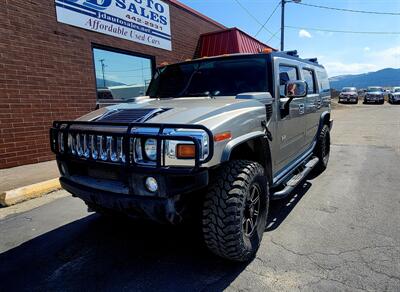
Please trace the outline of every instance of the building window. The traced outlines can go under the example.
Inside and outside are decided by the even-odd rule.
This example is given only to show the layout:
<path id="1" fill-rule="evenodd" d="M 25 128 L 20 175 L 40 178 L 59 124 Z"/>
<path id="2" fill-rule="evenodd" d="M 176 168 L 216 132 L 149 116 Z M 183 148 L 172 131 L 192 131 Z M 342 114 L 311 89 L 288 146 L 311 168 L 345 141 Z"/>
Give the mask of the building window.
<path id="1" fill-rule="evenodd" d="M 112 100 L 113 102 L 134 100 L 136 97 L 145 95 L 152 77 L 153 61 L 152 57 L 140 56 L 117 51 L 99 48 L 93 48 L 93 57 L 95 68 L 97 95 L 98 102 Z"/>

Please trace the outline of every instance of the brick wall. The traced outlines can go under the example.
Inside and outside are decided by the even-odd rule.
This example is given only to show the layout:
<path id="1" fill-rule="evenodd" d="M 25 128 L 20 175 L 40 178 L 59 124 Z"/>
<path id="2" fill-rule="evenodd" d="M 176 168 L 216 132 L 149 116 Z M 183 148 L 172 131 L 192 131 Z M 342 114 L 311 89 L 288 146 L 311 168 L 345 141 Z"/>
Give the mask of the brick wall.
<path id="1" fill-rule="evenodd" d="M 50 160 L 54 158 L 49 148 L 48 130 L 53 120 L 74 119 L 94 109 L 96 101 L 96 91 L 91 46 L 94 43 L 155 56 L 157 64 L 164 61 L 172 62 L 191 58 L 194 54 L 200 34 L 221 29 L 221 26 L 197 15 L 192 11 L 187 10 L 174 3 L 170 3 L 171 26 L 173 51 L 172 52 L 85 30 L 56 22 L 54 0 L 0 0 L 0 168 L 5 168 Z"/>

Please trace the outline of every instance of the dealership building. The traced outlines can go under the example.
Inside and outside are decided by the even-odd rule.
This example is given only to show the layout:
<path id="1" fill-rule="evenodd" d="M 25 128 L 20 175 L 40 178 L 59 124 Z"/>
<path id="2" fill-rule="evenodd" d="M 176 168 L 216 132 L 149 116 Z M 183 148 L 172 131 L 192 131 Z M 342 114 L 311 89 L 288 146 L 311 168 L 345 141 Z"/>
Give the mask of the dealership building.
<path id="1" fill-rule="evenodd" d="M 53 120 L 72 120 L 106 104 L 131 101 L 137 96 L 144 95 L 156 67 L 164 62 L 172 63 L 194 58 L 227 53 L 244 52 L 255 52 L 269 47 L 250 37 L 239 29 L 228 29 L 221 24 L 174 0 L 55 0 L 41 1 L 7 0 L 0 10 L 0 169 L 55 159 L 49 148 L 49 129 Z"/>

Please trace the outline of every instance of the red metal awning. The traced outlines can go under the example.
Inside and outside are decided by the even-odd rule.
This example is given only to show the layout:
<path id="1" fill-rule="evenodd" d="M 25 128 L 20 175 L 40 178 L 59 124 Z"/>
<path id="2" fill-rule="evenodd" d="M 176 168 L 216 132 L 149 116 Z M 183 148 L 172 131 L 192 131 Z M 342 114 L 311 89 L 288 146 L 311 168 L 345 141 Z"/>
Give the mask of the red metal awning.
<path id="1" fill-rule="evenodd" d="M 197 52 L 195 57 L 201 57 L 216 56 L 225 54 L 244 53 L 258 53 L 266 49 L 277 50 L 261 42 L 254 38 L 237 28 L 231 28 L 227 29 L 218 31 L 204 34 L 200 36 L 200 38 Z"/>

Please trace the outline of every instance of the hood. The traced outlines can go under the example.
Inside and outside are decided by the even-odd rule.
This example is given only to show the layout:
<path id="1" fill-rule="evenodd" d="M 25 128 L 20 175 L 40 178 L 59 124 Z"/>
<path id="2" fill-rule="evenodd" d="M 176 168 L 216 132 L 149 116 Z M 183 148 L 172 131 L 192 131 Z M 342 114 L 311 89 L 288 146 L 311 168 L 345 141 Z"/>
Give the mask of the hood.
<path id="1" fill-rule="evenodd" d="M 236 99 L 233 95 L 232 97 L 218 97 L 214 99 L 207 97 L 192 97 L 184 98 L 162 99 L 145 98 L 136 103 L 123 103 L 103 108 L 84 116 L 79 119 L 89 121 L 97 120 L 118 121 L 113 119 L 113 117 L 117 118 L 117 112 L 119 116 L 125 115 L 124 122 L 128 122 L 127 118 L 134 117 L 129 122 L 135 121 L 139 118 L 145 118 L 141 121 L 149 123 L 165 123 L 188 124 L 208 124 L 213 125 L 208 121 L 223 116 L 230 115 L 234 112 L 237 114 L 265 106 L 257 100 Z"/>
<path id="2" fill-rule="evenodd" d="M 392 95 L 396 96 L 400 96 L 400 92 L 393 92 Z"/>
<path id="3" fill-rule="evenodd" d="M 341 92 L 340 95 L 358 95 L 358 93 L 354 92 Z"/>

